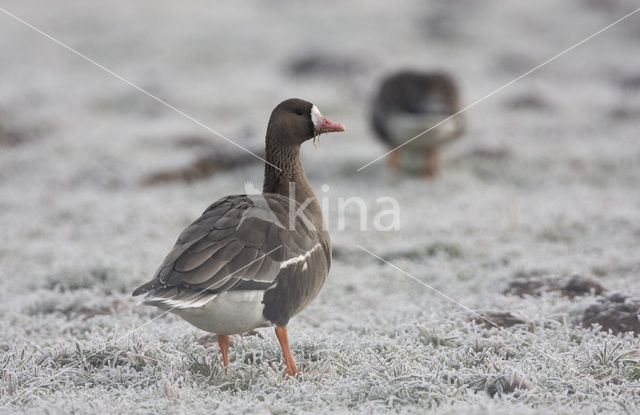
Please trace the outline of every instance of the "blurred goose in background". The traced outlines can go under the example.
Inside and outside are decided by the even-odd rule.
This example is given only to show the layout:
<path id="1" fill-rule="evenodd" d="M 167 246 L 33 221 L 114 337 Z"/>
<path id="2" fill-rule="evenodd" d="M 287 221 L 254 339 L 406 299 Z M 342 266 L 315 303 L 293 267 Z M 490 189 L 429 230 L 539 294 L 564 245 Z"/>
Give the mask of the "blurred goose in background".
<path id="1" fill-rule="evenodd" d="M 142 303 L 173 312 L 200 329 L 217 334 L 225 369 L 228 364 L 229 335 L 247 332 L 259 327 L 273 326 L 282 349 L 288 375 L 296 375 L 297 369 L 288 344 L 287 323 L 316 297 L 329 271 L 331 260 L 331 243 L 323 222 L 320 206 L 306 177 L 300 158 L 300 145 L 322 133 L 344 131 L 344 125 L 327 120 L 313 104 L 299 99 L 289 99 L 279 104 L 272 112 L 266 132 L 266 161 L 262 194 L 227 196 L 215 202 L 194 222 L 184 230 L 151 281 L 136 289 L 133 296 L 146 294 Z"/>
<path id="2" fill-rule="evenodd" d="M 440 146 L 461 136 L 465 128 L 464 121 L 459 114 L 434 128 L 434 126 L 461 110 L 457 84 L 451 76 L 440 72 L 401 71 L 390 75 L 381 82 L 380 88 L 372 106 L 371 117 L 373 128 L 380 139 L 387 145 L 390 150 L 400 146 L 418 135 L 424 133 L 388 155 L 391 168 L 396 169 L 401 165 L 401 154 L 418 154 L 424 159 L 424 176 L 431 178 L 435 176 L 438 166 Z"/>

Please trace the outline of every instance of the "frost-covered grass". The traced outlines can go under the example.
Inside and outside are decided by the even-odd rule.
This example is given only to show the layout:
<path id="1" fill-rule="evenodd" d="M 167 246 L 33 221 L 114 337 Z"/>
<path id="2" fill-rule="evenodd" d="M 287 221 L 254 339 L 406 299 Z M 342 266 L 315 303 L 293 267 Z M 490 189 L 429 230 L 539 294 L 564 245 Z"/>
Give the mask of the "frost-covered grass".
<path id="1" fill-rule="evenodd" d="M 282 99 L 292 96 L 313 100 L 326 116 L 348 125 L 346 134 L 322 137 L 319 148 L 304 146 L 305 167 L 316 189 L 329 184 L 327 217 L 334 244 L 334 264 L 326 284 L 316 301 L 289 324 L 291 347 L 303 373 L 296 379 L 281 377 L 284 366 L 274 334 L 268 328 L 232 341 L 230 374 L 223 376 L 215 338 L 170 315 L 136 305 L 129 292 L 150 277 L 182 228 L 219 196 L 243 192 L 245 180 L 260 184 L 262 167 L 258 164 L 190 184 L 140 185 L 142 178 L 155 171 L 180 167 L 199 156 L 197 149 L 175 145 L 183 136 L 203 135 L 214 148 L 230 147 L 187 120 L 0 13 L 0 124 L 11 130 L 11 146 L 0 147 L 0 413 L 52 413 L 302 413 L 335 412 L 547 413 L 638 412 L 640 407 L 640 339 L 581 327 L 582 312 L 596 300 L 592 295 L 570 299 L 554 291 L 523 299 L 502 292 L 517 277 L 563 278 L 576 274 L 597 279 L 607 290 L 640 297 L 640 191 L 640 68 L 638 15 L 613 28 L 467 112 L 469 134 L 446 151 L 441 176 L 434 182 L 388 175 L 383 160 L 356 174 L 355 170 L 384 152 L 366 125 L 367 101 L 377 80 L 387 71 L 404 66 L 450 69 L 461 82 L 465 100 L 470 103 L 635 8 L 636 2 L 522 2 L 491 7 L 471 1 L 397 3 L 357 0 L 325 3 L 313 10 L 297 2 L 141 2 L 118 6 L 108 2 L 59 2 L 54 9 L 38 2 L 6 1 L 1 5 L 222 133 L 256 147 L 261 141 L 269 111 Z M 361 196 L 375 212 L 377 197 L 392 196 L 401 204 L 401 229 L 397 232 L 359 231 L 356 211 L 349 212 L 346 230 L 338 231 L 338 198 Z M 473 310 L 510 313 L 525 322 L 502 331 L 472 322 L 473 314 L 357 248 L 358 244 Z M 318 51 L 347 59 L 334 73 L 294 77 L 288 69 L 292 60 Z"/>

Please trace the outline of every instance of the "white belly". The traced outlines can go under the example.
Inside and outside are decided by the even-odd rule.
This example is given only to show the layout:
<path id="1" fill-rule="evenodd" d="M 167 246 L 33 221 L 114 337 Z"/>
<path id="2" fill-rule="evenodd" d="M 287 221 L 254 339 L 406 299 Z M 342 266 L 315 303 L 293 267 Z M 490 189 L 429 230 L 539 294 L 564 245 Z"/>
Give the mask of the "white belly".
<path id="1" fill-rule="evenodd" d="M 419 134 L 424 133 L 418 137 L 406 144 L 403 148 L 408 151 L 416 151 L 423 152 L 457 138 L 463 129 L 463 121 L 457 116 L 444 122 L 426 133 L 425 132 L 447 118 L 444 116 L 426 116 L 399 114 L 390 115 L 387 121 L 389 131 L 394 145 L 401 145 Z"/>
<path id="2" fill-rule="evenodd" d="M 205 304 L 199 307 L 177 308 L 171 310 L 193 325 L 203 330 L 213 333 L 226 335 L 243 333 L 257 328 L 272 325 L 269 321 L 264 318 L 263 313 L 264 306 L 262 302 L 265 291 L 229 291 L 217 295 Z"/>

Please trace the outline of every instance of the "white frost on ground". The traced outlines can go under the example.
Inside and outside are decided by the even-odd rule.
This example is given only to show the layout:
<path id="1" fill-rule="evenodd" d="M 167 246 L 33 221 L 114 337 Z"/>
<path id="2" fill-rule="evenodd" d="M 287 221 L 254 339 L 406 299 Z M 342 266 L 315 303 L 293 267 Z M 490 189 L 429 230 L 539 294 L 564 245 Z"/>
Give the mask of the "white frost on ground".
<path id="1" fill-rule="evenodd" d="M 196 154 L 171 143 L 178 135 L 207 135 L 203 129 L 10 18 L 0 13 L 0 122 L 33 138 L 22 146 L 0 148 L 0 406 L 5 413 L 214 413 L 378 412 L 515 413 L 637 412 L 640 405 L 639 339 L 580 328 L 581 312 L 595 300 L 590 295 L 571 301 L 554 293 L 522 299 L 501 293 L 515 275 L 565 276 L 579 274 L 597 278 L 610 290 L 640 296 L 640 146 L 637 139 L 640 126 L 640 14 L 629 19 L 468 111 L 469 134 L 447 150 L 440 178 L 433 182 L 388 176 L 383 160 L 356 174 L 356 169 L 384 152 L 366 123 L 367 103 L 377 80 L 390 70 L 405 66 L 450 69 L 461 82 L 466 103 L 472 102 L 637 7 L 634 1 L 513 2 L 491 6 L 467 0 L 442 2 L 326 1 L 313 10 L 295 1 L 201 2 L 28 2 L 13 0 L 0 5 L 229 137 L 245 137 L 243 142 L 259 146 L 270 110 L 282 99 L 295 96 L 313 101 L 326 116 L 347 125 L 348 133 L 322 136 L 319 148 L 304 146 L 305 166 L 315 186 L 329 184 L 329 218 L 336 258 L 326 285 L 315 302 L 289 324 L 292 349 L 303 371 L 299 380 L 282 379 L 283 362 L 272 330 L 234 339 L 229 376 L 222 376 L 216 342 L 171 314 L 145 324 L 160 311 L 136 306 L 129 293 L 152 274 L 182 228 L 219 196 L 242 192 L 244 181 L 261 182 L 260 164 L 193 183 L 142 187 L 138 182 L 150 171 L 187 164 Z M 400 232 L 357 231 L 358 216 L 350 214 L 346 231 L 337 232 L 337 198 L 361 195 L 375 208 L 375 198 L 392 195 L 402 204 Z M 355 247 L 361 245 L 474 310 L 508 311 L 533 323 L 504 331 L 488 330 L 468 321 L 469 313 Z M 286 70 L 291 60 L 318 51 L 356 59 L 359 68 L 329 76 L 292 77 Z M 542 109 L 508 109 L 507 103 L 532 94 L 547 106 Z M 515 375 L 536 386 L 528 390 L 508 387 Z M 229 146 L 211 135 L 211 146 Z"/>

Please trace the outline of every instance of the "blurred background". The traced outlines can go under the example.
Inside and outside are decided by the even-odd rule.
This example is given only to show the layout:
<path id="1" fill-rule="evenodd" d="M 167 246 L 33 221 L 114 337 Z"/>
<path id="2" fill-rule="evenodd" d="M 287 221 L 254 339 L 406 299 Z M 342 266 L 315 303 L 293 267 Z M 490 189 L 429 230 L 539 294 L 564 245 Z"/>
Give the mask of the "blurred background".
<path id="1" fill-rule="evenodd" d="M 369 125 L 370 104 L 382 78 L 399 69 L 443 70 L 459 81 L 463 107 L 474 102 L 638 7 L 632 0 L 511 2 L 492 5 L 471 1 L 326 1 L 307 4 L 293 1 L 150 1 L 118 3 L 93 1 L 27 2 L 6 0 L 0 6 L 199 121 L 255 152 L 260 152 L 270 111 L 281 101 L 293 96 L 314 102 L 326 117 L 347 125 L 347 133 L 321 136 L 318 148 L 303 147 L 304 166 L 319 197 L 328 197 L 327 219 L 334 244 L 335 264 L 320 298 L 292 324 L 309 346 L 329 339 L 330 346 L 348 353 L 352 330 L 359 330 L 366 348 L 397 337 L 397 325 L 418 322 L 432 331 L 444 330 L 470 339 L 463 309 L 451 313 L 452 306 L 357 249 L 359 243 L 476 310 L 507 310 L 542 327 L 553 321 L 544 338 L 555 339 L 580 326 L 584 309 L 596 299 L 570 300 L 560 295 L 550 300 L 505 295 L 514 278 L 558 279 L 578 274 L 598 281 L 607 290 L 639 295 L 640 189 L 640 15 L 634 15 L 465 112 L 467 134 L 444 150 L 438 178 L 431 181 L 391 174 L 383 159 L 356 173 L 357 169 L 386 152 Z M 247 180 L 261 189 L 263 165 L 222 139 L 0 11 L 0 290 L 1 340 L 18 389 L 31 383 L 16 361 L 20 349 L 37 345 L 59 351 L 76 341 L 91 342 L 146 322 L 154 311 L 134 307 L 130 289 L 149 279 L 181 230 L 219 197 L 244 192 Z M 401 230 L 393 232 L 360 231 L 357 210 L 349 214 L 345 231 L 337 231 L 337 199 L 358 195 L 368 203 L 370 224 L 380 197 L 393 196 L 401 206 Z M 147 339 L 194 336 L 194 329 L 171 315 L 140 330 Z M 380 381 L 382 404 L 407 384 Z M 434 398 L 420 388 L 402 404 L 420 406 Z M 305 391 L 297 388 L 277 404 L 290 409 Z M 529 371 L 532 376 L 553 377 L 553 361 Z M 367 357 L 359 356 L 350 370 L 368 373 Z M 26 366 L 55 374 L 56 366 L 33 362 Z M 336 398 L 344 386 L 334 380 L 325 393 Z M 591 401 L 604 408 L 612 401 L 602 397 Z M 603 338 L 584 334 L 595 348 Z M 422 333 L 408 328 L 405 335 L 412 339 Z M 89 396 L 95 392 L 75 391 L 68 396 Z M 354 391 L 372 387 L 370 383 L 355 384 Z M 78 408 L 71 397 L 62 407 Z M 441 399 L 457 399 L 443 389 Z M 94 404 L 109 404 L 104 394 Z"/>

